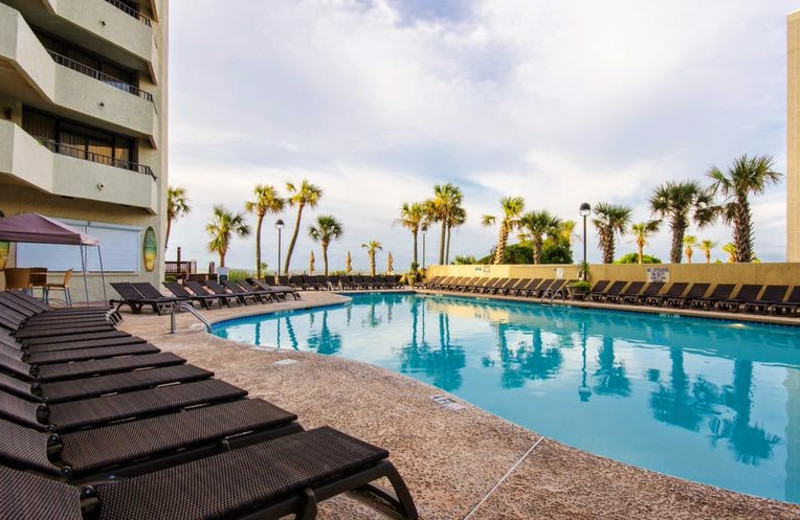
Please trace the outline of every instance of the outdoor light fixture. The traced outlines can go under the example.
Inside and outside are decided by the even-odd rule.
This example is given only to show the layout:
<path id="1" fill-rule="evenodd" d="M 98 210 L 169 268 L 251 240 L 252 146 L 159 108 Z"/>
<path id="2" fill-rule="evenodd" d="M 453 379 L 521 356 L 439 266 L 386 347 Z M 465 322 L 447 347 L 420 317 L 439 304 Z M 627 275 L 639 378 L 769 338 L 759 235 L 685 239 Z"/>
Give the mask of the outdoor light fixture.
<path id="1" fill-rule="evenodd" d="M 427 228 L 428 228 L 427 224 L 423 223 L 421 227 L 422 236 L 423 240 L 422 249 L 422 267 L 423 271 L 425 269 L 426 247 L 426 236 Z"/>
<path id="2" fill-rule="evenodd" d="M 580 206 L 579 210 L 579 214 L 583 217 L 583 253 L 582 274 L 582 278 L 585 282 L 587 278 L 587 218 L 591 213 L 591 207 L 589 203 L 584 202 Z"/>
<path id="3" fill-rule="evenodd" d="M 277 282 L 280 272 L 281 256 L 281 233 L 285 225 L 282 219 L 278 219 L 275 223 L 275 227 L 277 231 L 277 256 L 276 273 L 275 277 Z"/>

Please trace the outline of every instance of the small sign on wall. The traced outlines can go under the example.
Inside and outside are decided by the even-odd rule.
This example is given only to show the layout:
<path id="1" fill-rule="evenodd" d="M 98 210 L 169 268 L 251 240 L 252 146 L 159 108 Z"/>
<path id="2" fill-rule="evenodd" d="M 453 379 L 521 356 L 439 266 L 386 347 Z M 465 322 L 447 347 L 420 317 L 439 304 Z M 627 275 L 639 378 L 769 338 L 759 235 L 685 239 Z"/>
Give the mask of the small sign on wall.
<path id="1" fill-rule="evenodd" d="M 650 267 L 646 269 L 647 283 L 658 282 L 669 283 L 669 267 Z"/>
<path id="2" fill-rule="evenodd" d="M 554 268 L 556 279 L 558 279 L 560 280 L 564 278 L 564 268 Z"/>

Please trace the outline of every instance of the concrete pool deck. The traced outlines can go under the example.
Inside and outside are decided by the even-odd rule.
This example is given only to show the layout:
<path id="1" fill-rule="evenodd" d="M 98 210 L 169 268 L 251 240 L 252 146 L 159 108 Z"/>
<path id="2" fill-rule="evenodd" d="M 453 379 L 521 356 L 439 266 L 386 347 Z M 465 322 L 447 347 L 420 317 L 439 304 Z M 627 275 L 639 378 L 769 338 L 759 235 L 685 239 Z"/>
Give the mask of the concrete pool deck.
<path id="1" fill-rule="evenodd" d="M 177 334 L 169 335 L 169 317 L 125 313 L 121 329 L 143 337 L 164 350 L 183 356 L 191 363 L 215 372 L 216 377 L 249 390 L 251 397 L 261 397 L 297 414 L 304 428 L 329 425 L 390 450 L 392 460 L 410 488 L 422 517 L 427 520 L 599 519 L 800 519 L 800 506 L 748 496 L 658 474 L 574 449 L 515 425 L 453 397 L 466 408 L 453 412 L 430 399 L 445 392 L 407 377 L 373 366 L 340 358 L 287 350 L 257 349 L 207 334 L 191 314 L 177 315 Z M 303 300 L 202 312 L 210 321 L 346 302 L 348 298 L 332 293 L 303 293 Z M 320 505 L 320 519 L 385 518 L 350 497 L 339 497 Z M 298 363 L 274 364 L 287 358 Z"/>

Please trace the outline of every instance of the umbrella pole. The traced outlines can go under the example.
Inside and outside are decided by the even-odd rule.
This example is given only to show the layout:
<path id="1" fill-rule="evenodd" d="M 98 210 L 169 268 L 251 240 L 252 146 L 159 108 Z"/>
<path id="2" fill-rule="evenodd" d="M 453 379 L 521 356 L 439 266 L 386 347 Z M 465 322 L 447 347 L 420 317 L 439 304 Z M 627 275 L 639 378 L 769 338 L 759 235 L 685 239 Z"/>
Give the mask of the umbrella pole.
<path id="1" fill-rule="evenodd" d="M 89 304 L 89 296 L 87 274 L 86 255 L 85 246 L 81 245 L 80 247 L 81 255 L 82 268 L 84 284 L 85 294 L 85 300 L 88 307 Z"/>
<path id="2" fill-rule="evenodd" d="M 100 270 L 102 286 L 104 298 L 104 303 L 108 301 L 106 289 L 106 286 L 104 274 L 103 260 L 102 259 L 101 248 L 98 244 L 97 248 Z"/>

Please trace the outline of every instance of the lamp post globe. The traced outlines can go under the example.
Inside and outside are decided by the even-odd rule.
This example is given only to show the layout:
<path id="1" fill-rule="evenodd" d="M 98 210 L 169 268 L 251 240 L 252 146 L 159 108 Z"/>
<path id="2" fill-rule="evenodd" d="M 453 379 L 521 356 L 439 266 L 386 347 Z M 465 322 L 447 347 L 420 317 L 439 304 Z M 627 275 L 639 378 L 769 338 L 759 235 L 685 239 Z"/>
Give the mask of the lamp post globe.
<path id="1" fill-rule="evenodd" d="M 591 213 L 591 207 L 589 203 L 585 202 L 580 205 L 579 213 L 583 219 L 583 259 L 581 273 L 582 271 L 582 278 L 585 282 L 587 279 L 587 218 Z"/>

